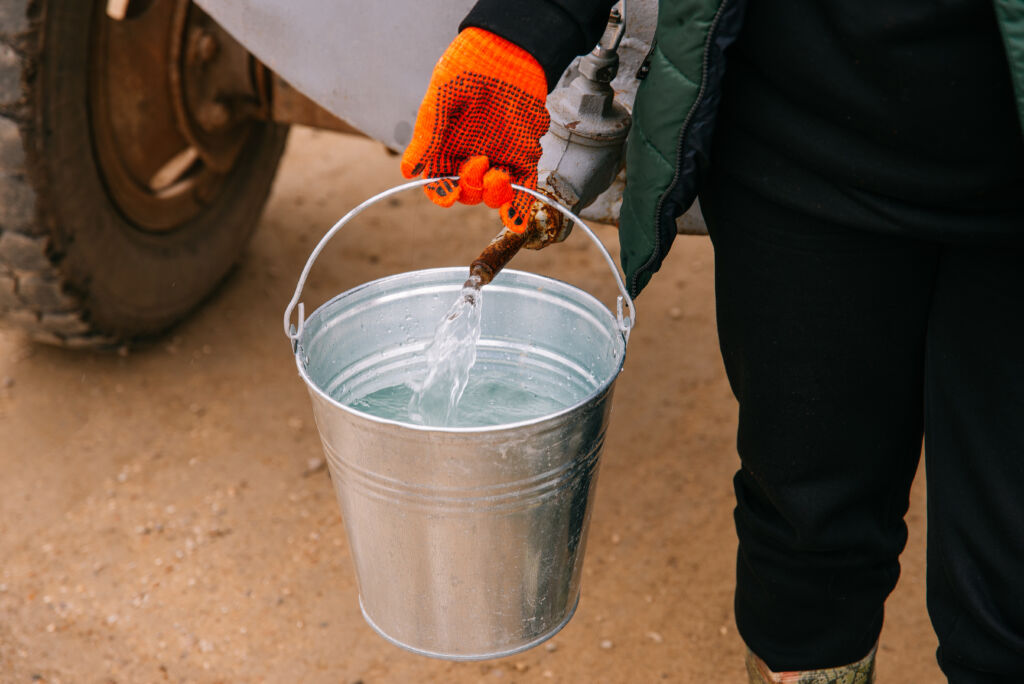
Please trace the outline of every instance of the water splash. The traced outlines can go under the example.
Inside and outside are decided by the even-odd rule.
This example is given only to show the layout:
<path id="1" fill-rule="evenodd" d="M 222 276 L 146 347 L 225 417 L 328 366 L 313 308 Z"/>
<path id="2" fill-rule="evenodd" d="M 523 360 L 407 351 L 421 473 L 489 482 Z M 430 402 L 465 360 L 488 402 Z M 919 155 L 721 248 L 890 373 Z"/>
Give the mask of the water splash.
<path id="1" fill-rule="evenodd" d="M 427 374 L 423 382 L 416 386 L 409 404 L 409 416 L 414 422 L 425 425 L 448 426 L 467 385 L 470 372 L 476 360 L 476 349 L 481 333 L 482 292 L 480 279 L 474 275 L 464 285 L 458 298 L 442 319 L 435 332 L 433 340 L 426 350 Z"/>

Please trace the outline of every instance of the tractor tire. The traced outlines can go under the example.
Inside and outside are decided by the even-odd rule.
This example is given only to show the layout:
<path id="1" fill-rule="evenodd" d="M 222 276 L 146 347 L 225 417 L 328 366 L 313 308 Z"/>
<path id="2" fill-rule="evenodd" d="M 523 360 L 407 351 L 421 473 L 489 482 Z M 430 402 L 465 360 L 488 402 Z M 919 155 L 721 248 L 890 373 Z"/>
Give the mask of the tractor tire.
<path id="1" fill-rule="evenodd" d="M 0 323 L 26 331 L 35 340 L 67 347 L 115 347 L 131 340 L 155 336 L 186 316 L 216 288 L 240 257 L 265 203 L 287 137 L 287 127 L 263 121 L 246 121 L 246 133 L 229 168 L 212 171 L 195 158 L 169 188 L 151 188 L 121 177 L 110 161 L 119 151 L 103 153 L 105 141 L 116 135 L 123 147 L 132 132 L 98 118 L 95 102 L 96 72 L 96 31 L 105 30 L 104 0 L 0 0 Z M 104 88 L 166 89 L 168 78 L 154 70 L 157 76 L 145 83 L 109 81 Z M 173 0 L 141 0 L 140 6 L 155 8 Z M 129 152 L 145 151 L 142 137 Z M 148 100 L 137 99 L 143 112 Z"/>

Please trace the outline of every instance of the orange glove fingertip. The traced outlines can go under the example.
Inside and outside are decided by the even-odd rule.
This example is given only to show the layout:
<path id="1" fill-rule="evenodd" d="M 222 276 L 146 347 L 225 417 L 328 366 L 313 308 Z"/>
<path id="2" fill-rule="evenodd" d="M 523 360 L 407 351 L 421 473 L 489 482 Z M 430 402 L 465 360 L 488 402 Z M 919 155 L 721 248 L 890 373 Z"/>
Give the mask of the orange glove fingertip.
<path id="1" fill-rule="evenodd" d="M 460 192 L 459 201 L 468 205 L 474 205 L 480 203 L 483 198 L 484 188 L 484 178 L 489 166 L 489 159 L 484 155 L 477 155 L 469 159 L 462 164 L 459 171 L 460 178 L 459 182 Z"/>
<path id="2" fill-rule="evenodd" d="M 509 202 L 499 208 L 500 217 L 504 226 L 513 233 L 520 234 L 525 233 L 527 226 L 527 222 L 519 213 L 515 208 L 513 202 Z"/>
<path id="3" fill-rule="evenodd" d="M 400 169 L 402 176 L 408 179 L 417 177 L 423 172 L 425 165 L 421 162 L 416 162 L 412 160 L 407 160 L 404 156 L 400 165 Z"/>
<path id="4" fill-rule="evenodd" d="M 495 208 L 502 208 L 513 200 L 514 193 L 511 187 L 511 180 L 510 175 L 506 171 L 496 168 L 492 168 L 484 175 L 483 182 L 483 201 L 488 207 Z"/>
<path id="5" fill-rule="evenodd" d="M 459 199 L 460 193 L 460 187 L 457 182 L 449 179 L 444 179 L 424 186 L 424 191 L 428 198 L 435 204 L 443 208 L 449 208 Z"/>

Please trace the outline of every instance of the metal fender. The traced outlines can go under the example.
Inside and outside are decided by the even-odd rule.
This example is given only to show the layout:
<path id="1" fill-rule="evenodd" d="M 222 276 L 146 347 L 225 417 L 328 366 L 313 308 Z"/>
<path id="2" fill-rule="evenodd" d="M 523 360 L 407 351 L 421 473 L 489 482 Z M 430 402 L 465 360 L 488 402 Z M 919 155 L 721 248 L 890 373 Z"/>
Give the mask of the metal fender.
<path id="1" fill-rule="evenodd" d="M 474 0 L 389 0 L 385 2 L 332 0 L 198 0 L 198 4 L 261 61 L 289 82 L 292 86 L 358 130 L 399 152 L 411 139 L 416 113 L 437 59 L 457 33 L 458 24 L 472 6 Z"/>
<path id="2" fill-rule="evenodd" d="M 329 0 L 195 0 L 212 17 L 267 66 L 302 93 L 361 132 L 399 152 L 410 142 L 417 111 L 434 65 L 457 32 L 458 25 L 475 0 L 389 0 L 385 2 Z M 617 102 L 630 111 L 639 81 L 636 76 L 651 47 L 657 18 L 657 0 L 628 0 L 625 35 L 618 50 L 621 66 L 612 84 Z M 619 179 L 582 214 L 603 222 L 616 222 L 623 184 Z M 569 67 L 550 98 L 558 98 L 558 91 L 567 88 L 575 74 L 578 60 Z M 540 167 L 554 166 L 549 157 Z M 545 140 L 545 149 L 553 147 Z"/>

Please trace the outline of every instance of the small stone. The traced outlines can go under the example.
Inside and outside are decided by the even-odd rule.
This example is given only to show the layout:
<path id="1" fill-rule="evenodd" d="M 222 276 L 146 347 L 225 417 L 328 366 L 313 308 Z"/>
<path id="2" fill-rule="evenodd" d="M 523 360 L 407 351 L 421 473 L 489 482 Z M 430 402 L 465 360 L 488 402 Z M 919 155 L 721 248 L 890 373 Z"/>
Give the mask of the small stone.
<path id="1" fill-rule="evenodd" d="M 514 665 L 514 669 L 518 672 L 522 673 L 528 671 L 529 665 L 523 662 L 519 662 Z"/>
<path id="2" fill-rule="evenodd" d="M 600 642 L 600 649 L 608 650 L 612 648 L 614 644 L 611 640 L 605 639 Z"/>
<path id="3" fill-rule="evenodd" d="M 293 429 L 298 430 L 303 427 L 303 422 L 300 418 L 294 417 L 290 417 L 287 422 L 288 426 Z"/>
<path id="4" fill-rule="evenodd" d="M 106 620 L 107 624 L 112 625 L 118 622 L 119 616 L 115 614 L 112 614 L 107 616 Z"/>
<path id="5" fill-rule="evenodd" d="M 615 533 L 617 534 L 612 534 L 611 538 L 611 542 L 614 544 L 618 544 L 621 542 L 621 538 L 619 534 Z"/>
<path id="6" fill-rule="evenodd" d="M 653 631 L 649 631 L 646 636 L 655 643 L 659 644 L 663 643 L 664 639 L 660 633 Z"/>
<path id="7" fill-rule="evenodd" d="M 215 649 L 211 641 L 203 639 L 200 640 L 198 645 L 201 652 L 206 653 L 210 653 Z"/>
<path id="8" fill-rule="evenodd" d="M 728 631 L 727 627 L 723 625 L 719 629 L 719 631 L 720 635 L 724 636 L 726 635 Z"/>
<path id="9" fill-rule="evenodd" d="M 669 317 L 675 320 L 681 318 L 683 314 L 682 310 L 678 307 L 671 307 L 669 310 Z"/>
<path id="10" fill-rule="evenodd" d="M 554 678 L 554 674 L 553 671 L 549 670 L 544 670 L 541 675 L 545 678 Z"/>
<path id="11" fill-rule="evenodd" d="M 52 623 L 50 623 L 45 628 L 48 633 L 52 633 L 56 630 L 56 626 Z"/>
<path id="12" fill-rule="evenodd" d="M 324 459 L 320 457 L 309 458 L 307 462 L 305 471 L 303 472 L 303 476 L 307 477 L 321 471 L 325 468 L 326 464 Z"/>

